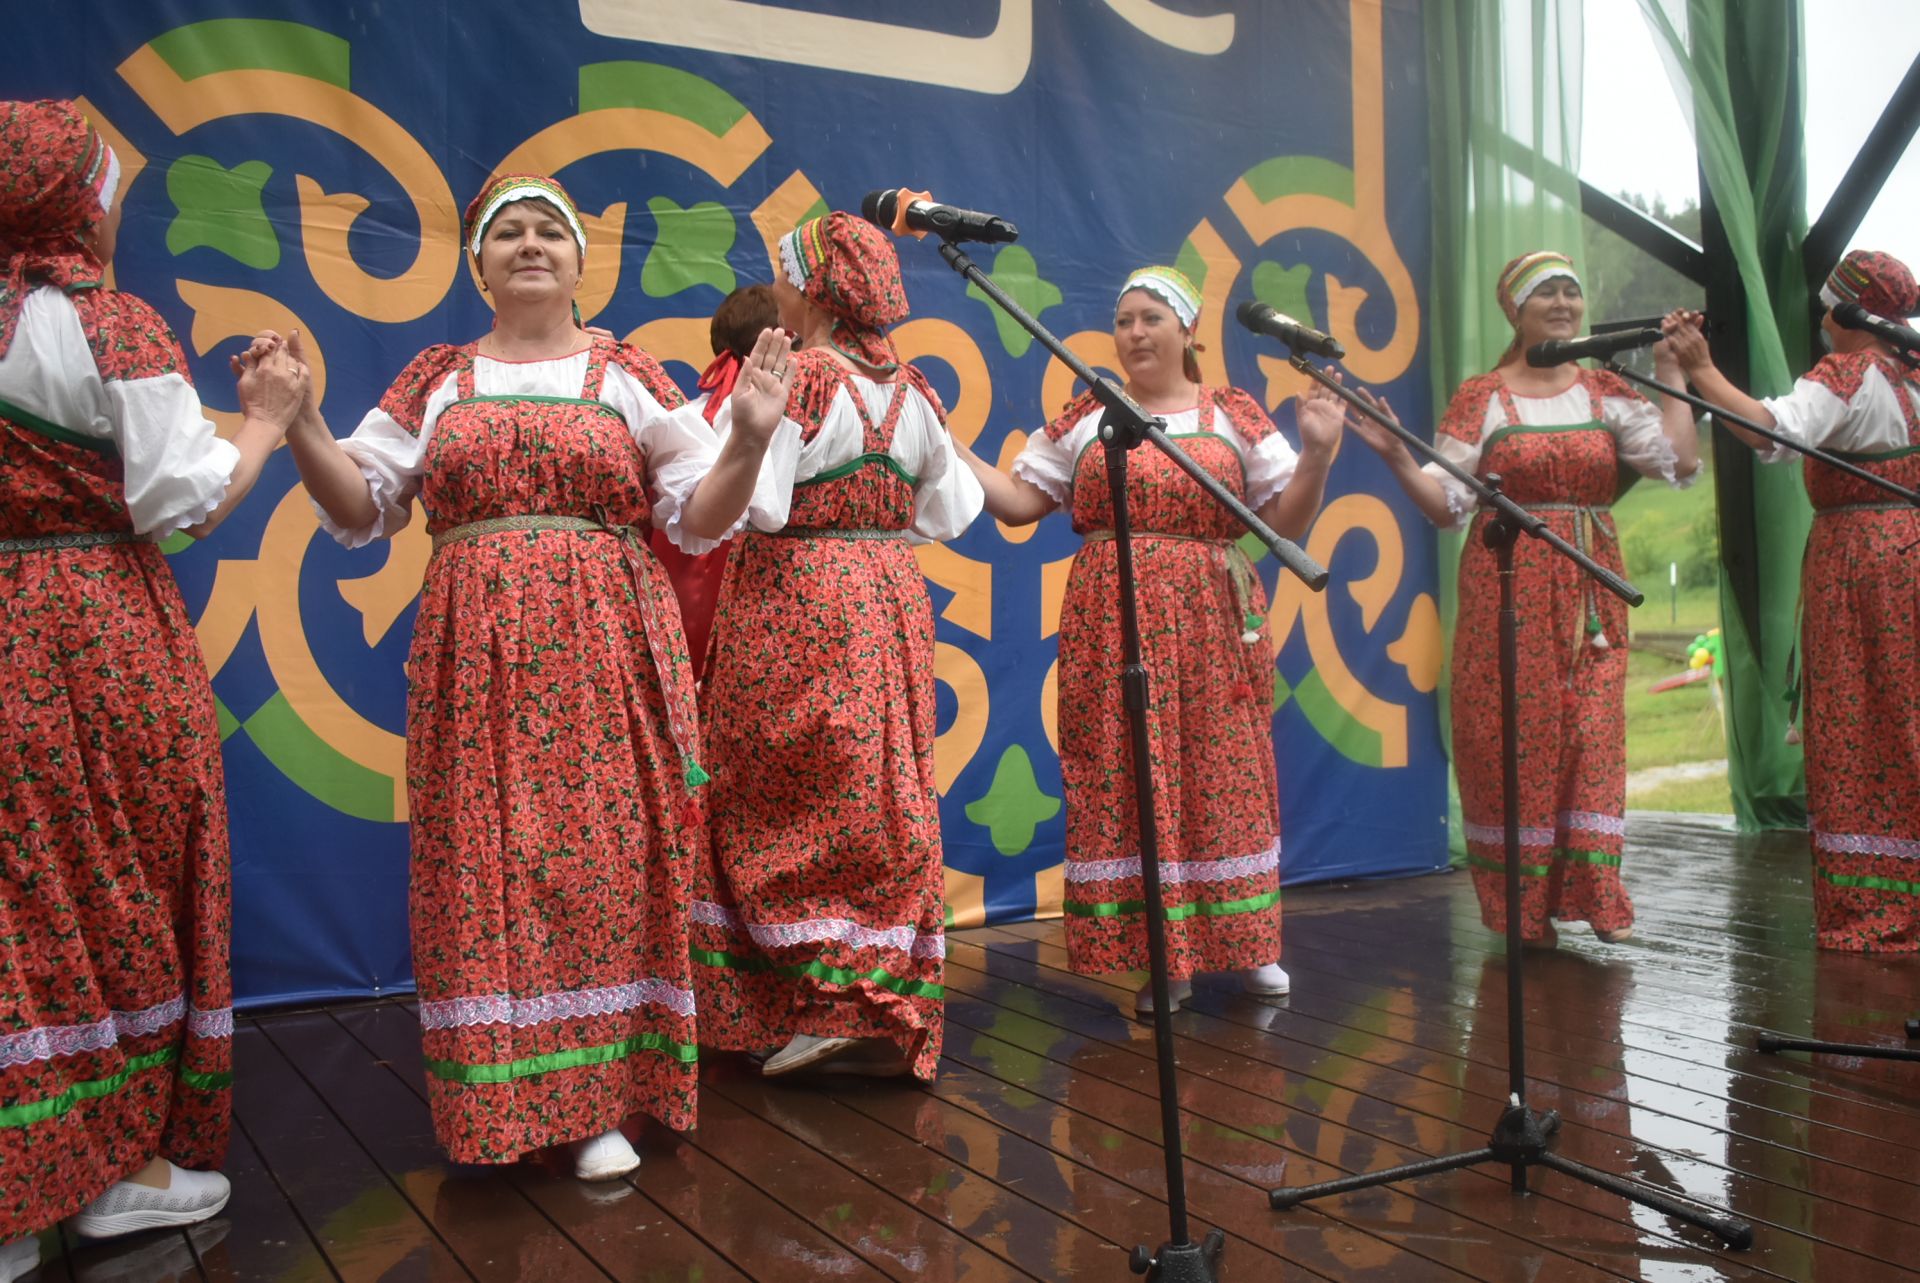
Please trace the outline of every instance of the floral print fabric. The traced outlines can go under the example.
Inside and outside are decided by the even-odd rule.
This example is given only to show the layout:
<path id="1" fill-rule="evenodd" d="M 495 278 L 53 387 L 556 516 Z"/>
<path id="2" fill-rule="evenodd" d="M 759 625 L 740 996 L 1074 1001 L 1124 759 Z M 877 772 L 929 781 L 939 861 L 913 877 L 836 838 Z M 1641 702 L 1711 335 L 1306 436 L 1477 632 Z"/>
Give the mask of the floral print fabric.
<path id="1" fill-rule="evenodd" d="M 1271 735 L 1274 655 L 1265 626 L 1267 595 L 1233 542 L 1243 531 L 1159 450 L 1135 450 L 1129 457 L 1128 494 L 1142 651 L 1150 682 L 1149 735 L 1170 975 L 1181 979 L 1202 971 L 1252 968 L 1275 962 L 1280 954 L 1278 787 Z M 1077 462 L 1071 494 L 1072 524 L 1087 540 L 1071 567 L 1061 616 L 1058 685 L 1059 750 L 1066 796 L 1067 848 L 1065 904 L 1070 965 L 1086 973 L 1146 967 L 1145 907 L 1130 747 L 1120 682 L 1120 620 L 1110 492 L 1102 447 L 1089 445 Z M 1251 450 L 1274 432 L 1272 423 L 1245 392 L 1201 388 L 1197 422 L 1212 423 L 1216 405 Z M 1191 457 L 1238 496 L 1247 493 L 1241 454 L 1224 437 L 1208 431 L 1176 439 Z M 1057 440 L 1096 407 L 1083 395 L 1045 431 Z"/>
<path id="2" fill-rule="evenodd" d="M 737 540 L 726 567 L 704 696 L 707 760 L 713 768 L 711 823 L 714 868 L 693 916 L 703 1042 L 733 1051 L 775 1049 L 796 1034 L 889 1039 L 922 1081 L 934 1077 L 943 1036 L 943 875 L 935 775 L 934 627 L 928 591 L 904 533 L 913 521 L 915 484 L 886 453 L 909 389 L 922 383 L 907 366 L 882 419 L 874 421 L 839 363 L 817 350 L 795 353 L 797 372 L 788 413 L 812 439 L 837 388 L 844 387 L 865 431 L 861 458 L 795 486 L 787 526 L 781 534 L 748 533 Z"/>
<path id="3" fill-rule="evenodd" d="M 1895 952 L 1920 952 L 1920 642 L 1920 515 L 1887 493 L 1823 465 L 1807 462 L 1804 478 L 1816 513 L 1803 566 L 1803 734 L 1812 838 L 1817 939 L 1822 948 Z M 1907 488 L 1920 487 L 1920 415 L 1915 412 L 1911 376 L 1882 354 L 1827 355 L 1808 376 L 1847 403 L 1852 417 L 1869 367 L 1897 391 L 1907 444 L 1893 449 L 1849 455 L 1850 460 Z M 1896 426 L 1882 422 L 1874 436 L 1898 435 Z M 1872 406 L 1892 418 L 1878 398 Z"/>
<path id="4" fill-rule="evenodd" d="M 1552 919 L 1586 920 L 1599 932 L 1631 926 L 1632 904 L 1619 875 L 1624 838 L 1626 605 L 1594 585 L 1576 565 L 1536 539 L 1521 537 L 1513 547 L 1519 648 L 1517 671 L 1522 938 L 1542 940 Z M 1618 485 L 1619 458 L 1615 436 L 1599 419 L 1555 425 L 1528 424 L 1497 373 L 1463 384 L 1437 430 L 1480 447 L 1478 475 L 1499 474 L 1508 496 L 1536 513 L 1559 535 L 1617 573 L 1625 571 L 1609 510 Z M 1506 930 L 1505 853 L 1498 645 L 1499 586 L 1495 555 L 1481 537 L 1489 514 L 1477 515 L 1463 551 L 1452 672 L 1453 751 L 1473 878 L 1486 926 Z M 1482 436 L 1489 396 L 1501 400 L 1508 426 Z M 1592 385 L 1592 404 L 1617 392 L 1612 380 Z"/>
<path id="5" fill-rule="evenodd" d="M 44 1227 L 72 1213 L 159 1153 L 188 1168 L 217 1168 L 226 1151 L 231 1099 L 230 866 L 219 729 L 205 663 L 179 590 L 157 545 L 125 542 L 101 547 L 0 551 L 0 595 L 6 652 L 0 711 L 8 730 L 0 805 L 0 932 L 8 942 L 0 967 L 0 1242 Z M 51 433 L 0 412 L 5 503 L 0 505 L 0 539 L 31 540 L 61 534 L 132 533 L 120 462 L 110 443 Z M 174 336 L 145 308 L 122 307 L 111 291 L 85 291 L 74 298 L 103 379 L 140 378 L 183 366 Z"/>
<path id="6" fill-rule="evenodd" d="M 691 721 L 691 679 L 676 605 L 663 573 L 631 530 L 649 522 L 647 462 L 622 416 L 597 399 L 609 360 L 622 362 L 669 408 L 679 396 L 631 349 L 596 340 L 578 400 L 473 395 L 473 347 L 431 349 L 404 372 L 383 404 L 401 425 L 421 423 L 420 403 L 456 369 L 460 398 L 440 415 L 428 444 L 421 498 L 438 543 L 420 601 L 409 661 L 408 781 L 412 820 L 411 927 L 435 1134 L 457 1162 L 508 1162 L 533 1149 L 600 1134 L 638 1111 L 679 1129 L 693 1125 L 696 1050 L 685 910 L 704 836 L 673 725 Z M 447 539 L 464 524 L 529 514 L 587 519 L 624 532 L 524 529 Z"/>

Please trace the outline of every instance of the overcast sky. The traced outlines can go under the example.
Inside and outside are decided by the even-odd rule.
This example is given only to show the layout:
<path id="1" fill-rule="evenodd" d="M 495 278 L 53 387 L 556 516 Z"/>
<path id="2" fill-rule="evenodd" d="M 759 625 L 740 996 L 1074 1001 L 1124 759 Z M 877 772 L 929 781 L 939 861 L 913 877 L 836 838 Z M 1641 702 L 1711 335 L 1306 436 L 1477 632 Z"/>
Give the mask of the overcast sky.
<path id="1" fill-rule="evenodd" d="M 1604 190 L 1657 194 L 1674 206 L 1696 196 L 1697 184 L 1692 138 L 1636 0 L 1585 0 L 1586 35 L 1581 176 Z M 1807 0 L 1807 162 L 1809 218 L 1817 217 L 1920 48 L 1920 0 Z M 1849 246 L 1888 251 L 1920 273 L 1920 144 L 1904 155 Z"/>

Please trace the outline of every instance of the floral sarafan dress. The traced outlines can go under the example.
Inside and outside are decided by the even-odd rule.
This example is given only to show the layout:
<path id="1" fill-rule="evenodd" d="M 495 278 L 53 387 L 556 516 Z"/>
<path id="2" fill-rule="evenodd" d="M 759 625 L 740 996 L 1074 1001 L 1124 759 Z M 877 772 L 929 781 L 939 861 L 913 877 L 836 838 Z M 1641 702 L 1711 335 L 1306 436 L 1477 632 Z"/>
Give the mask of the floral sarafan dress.
<path id="1" fill-rule="evenodd" d="M 919 1079 L 933 1078 L 942 1042 L 944 928 L 942 855 L 935 774 L 934 624 L 928 592 L 910 541 L 953 538 L 979 513 L 985 497 L 949 441 L 936 397 L 911 365 L 885 385 L 850 373 L 817 348 L 795 353 L 796 376 L 787 414 L 762 471 L 788 488 L 778 509 L 755 508 L 752 525 L 731 552 L 717 612 L 705 692 L 707 759 L 713 771 L 713 887 L 693 908 L 703 1042 L 735 1051 L 776 1048 L 796 1034 L 890 1040 Z"/>
<path id="2" fill-rule="evenodd" d="M 713 461 L 716 439 L 649 357 L 633 348 L 595 340 L 590 351 L 557 360 L 507 364 L 479 357 L 472 345 L 423 352 L 344 445 L 366 474 L 381 513 L 371 529 L 334 532 L 351 545 L 393 530 L 417 491 L 436 542 L 415 624 L 409 664 L 408 779 L 412 826 L 411 926 L 435 1134 L 457 1161 L 507 1162 L 532 1149 L 600 1134 L 638 1111 L 681 1129 L 694 1121 L 696 1033 L 686 925 L 693 871 L 703 845 L 693 686 L 675 598 L 642 533 L 653 519 L 677 539 L 680 505 Z"/>
<path id="3" fill-rule="evenodd" d="M 1634 911 L 1620 875 L 1625 825 L 1625 688 L 1628 638 L 1626 605 L 1541 541 L 1522 537 L 1513 547 L 1519 646 L 1517 674 L 1522 937 L 1543 940 L 1552 919 L 1585 920 L 1600 932 L 1630 927 Z M 1441 454 L 1480 477 L 1499 474 L 1505 493 L 1565 539 L 1617 574 L 1625 573 L 1611 512 L 1622 466 L 1682 486 L 1698 476 L 1676 477 L 1677 458 L 1663 431 L 1659 410 L 1615 374 L 1581 369 L 1567 391 L 1548 397 L 1516 396 L 1495 372 L 1470 379 L 1457 391 L 1435 434 Z M 1495 554 L 1482 540 L 1483 512 L 1466 541 L 1459 574 L 1459 608 L 1452 663 L 1453 750 L 1474 883 L 1484 924 L 1497 932 L 1506 928 L 1501 702 L 1498 673 L 1498 579 Z M 1435 465 L 1428 465 L 1461 524 L 1473 517 L 1475 497 Z"/>
<path id="4" fill-rule="evenodd" d="M 1281 949 L 1278 786 L 1271 732 L 1274 663 L 1264 587 L 1234 541 L 1245 531 L 1164 454 L 1141 449 L 1129 456 L 1128 491 L 1142 651 L 1150 682 L 1149 736 L 1170 976 L 1254 968 L 1277 962 Z M 1085 395 L 1028 443 L 1013 471 L 1070 507 L 1074 528 L 1086 538 L 1069 574 L 1060 622 L 1058 720 L 1067 827 L 1065 911 L 1070 964 L 1084 973 L 1130 970 L 1147 966 L 1145 904 L 1130 745 L 1121 687 L 1117 567 L 1104 451 L 1096 439 L 1099 408 Z M 1256 508 L 1282 490 L 1297 466 L 1297 455 L 1254 400 L 1239 389 L 1200 389 L 1195 409 L 1166 417 L 1168 435 L 1232 493 Z"/>
<path id="5" fill-rule="evenodd" d="M 219 729 L 204 659 L 176 583 L 155 541 L 206 518 L 222 499 L 239 454 L 206 421 L 172 332 L 136 297 L 100 288 L 67 296 L 45 287 L 27 296 L 0 366 L 0 503 L 1 718 L 0 871 L 0 1241 L 56 1223 L 159 1154 L 187 1167 L 217 1168 L 226 1152 L 231 1099 L 230 864 Z"/>
<path id="6" fill-rule="evenodd" d="M 1816 513 L 1803 566 L 1802 716 L 1813 853 L 1817 940 L 1823 948 L 1895 952 L 1920 951 L 1920 513 L 1892 496 L 1824 465 L 1807 462 L 1804 481 Z M 1885 355 L 1866 352 L 1824 357 L 1788 396 L 1766 402 L 1781 430 L 1911 489 L 1920 488 L 1920 382 Z M 1774 447 L 1766 459 L 1795 457 L 1784 447 Z"/>

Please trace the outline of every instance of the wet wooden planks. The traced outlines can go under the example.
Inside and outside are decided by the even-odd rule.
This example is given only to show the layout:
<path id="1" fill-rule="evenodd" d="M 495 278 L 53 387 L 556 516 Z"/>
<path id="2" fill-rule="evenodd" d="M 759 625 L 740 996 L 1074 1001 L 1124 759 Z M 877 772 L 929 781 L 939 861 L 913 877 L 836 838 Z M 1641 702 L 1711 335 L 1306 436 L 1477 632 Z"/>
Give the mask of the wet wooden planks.
<path id="1" fill-rule="evenodd" d="M 1702 823 L 1635 816 L 1625 870 L 1640 913 L 1635 943 L 1608 947 L 1570 926 L 1557 953 L 1528 957 L 1529 1101 L 1565 1116 L 1561 1153 L 1731 1208 L 1757 1222 L 1756 1249 L 1727 1254 L 1698 1232 L 1551 1172 L 1534 1173 L 1532 1196 L 1512 1196 L 1503 1167 L 1473 1169 L 1271 1213 L 1265 1191 L 1481 1145 L 1507 1091 L 1505 962 L 1499 939 L 1482 929 L 1466 876 L 1289 893 L 1285 957 L 1296 993 L 1281 1002 L 1249 999 L 1227 977 L 1207 978 L 1175 1021 L 1183 1072 L 1180 1116 L 1193 1230 L 1226 1229 L 1232 1277 L 1431 1283 L 1712 1279 L 1860 1283 L 1920 1278 L 1920 1065 L 1757 1054 L 1756 1031 L 1901 1042 L 1900 1021 L 1920 1010 L 1920 961 L 1817 956 L 1811 948 L 1804 838 L 1740 839 Z M 120 1280 L 777 1280 L 1070 1280 L 1126 1278 L 1126 1250 L 1166 1236 L 1165 1184 L 1150 1029 L 1129 1015 L 1136 978 L 1072 975 L 1057 923 L 956 932 L 950 941 L 947 1056 L 932 1088 L 854 1080 L 768 1083 L 737 1057 L 706 1062 L 697 1133 L 638 1132 L 646 1163 L 630 1181 L 583 1186 L 556 1164 L 487 1169 L 447 1164 L 431 1138 L 415 1010 L 398 999 L 244 1018 L 238 1040 L 233 1204 L 194 1232 L 83 1246 L 51 1235 L 39 1278 L 69 1283 Z"/>

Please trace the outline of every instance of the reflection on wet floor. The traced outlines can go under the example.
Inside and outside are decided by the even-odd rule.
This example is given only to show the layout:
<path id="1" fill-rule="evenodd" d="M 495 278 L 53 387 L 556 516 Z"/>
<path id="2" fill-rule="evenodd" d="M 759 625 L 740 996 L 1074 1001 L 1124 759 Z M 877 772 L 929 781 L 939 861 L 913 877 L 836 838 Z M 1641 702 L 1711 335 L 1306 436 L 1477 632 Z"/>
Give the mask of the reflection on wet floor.
<path id="1" fill-rule="evenodd" d="M 1527 956 L 1529 1104 L 1564 1116 L 1560 1153 L 1750 1217 L 1757 1247 L 1727 1254 L 1705 1235 L 1603 1191 L 1535 1170 L 1530 1197 L 1512 1196 L 1504 1167 L 1477 1168 L 1272 1212 L 1265 1192 L 1482 1145 L 1507 1093 L 1506 975 L 1501 940 L 1482 929 L 1464 876 L 1288 893 L 1284 959 L 1295 985 L 1290 999 L 1257 1000 L 1208 977 L 1176 1018 L 1193 1230 L 1225 1229 L 1231 1278 L 1529 1283 L 1778 1279 L 1844 1283 L 1920 1278 L 1920 1064 L 1756 1053 L 1757 1032 L 1904 1044 L 1903 1020 L 1920 1012 L 1920 961 L 1814 953 L 1804 836 L 1737 837 L 1703 820 L 1635 815 L 1624 870 L 1641 915 L 1632 944 L 1606 945 L 1570 925 L 1557 952 Z M 1056 924 L 1016 924 L 950 938 L 947 1058 L 932 1089 L 858 1080 L 770 1084 L 733 1056 L 705 1062 L 698 1133 L 638 1132 L 645 1165 L 627 1182 L 588 1186 L 539 1163 L 498 1170 L 448 1165 L 435 1149 L 424 1103 L 417 1016 L 399 1000 L 245 1019 L 238 1039 L 233 1203 L 195 1232 L 80 1247 L 46 1236 L 40 1280 L 483 1280 L 1120 1280 L 1129 1247 L 1165 1238 L 1166 1214 L 1151 1033 L 1129 1013 L 1137 978 L 1072 976 Z"/>

